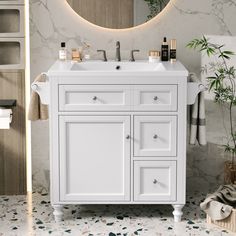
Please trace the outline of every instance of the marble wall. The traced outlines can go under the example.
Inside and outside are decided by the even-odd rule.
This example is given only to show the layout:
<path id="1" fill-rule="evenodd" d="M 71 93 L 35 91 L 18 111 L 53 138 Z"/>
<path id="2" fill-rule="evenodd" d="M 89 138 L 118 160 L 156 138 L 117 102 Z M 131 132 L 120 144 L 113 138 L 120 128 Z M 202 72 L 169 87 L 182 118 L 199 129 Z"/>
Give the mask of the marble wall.
<path id="1" fill-rule="evenodd" d="M 85 41 L 92 45 L 91 54 L 93 58 L 97 58 L 96 49 L 106 49 L 108 52 L 108 59 L 114 58 L 115 52 L 115 41 L 121 40 L 122 58 L 127 60 L 131 49 L 140 49 L 141 51 L 137 57 L 141 59 L 147 58 L 147 53 L 150 49 L 159 48 L 163 37 L 174 38 L 178 39 L 178 59 L 191 71 L 199 73 L 201 61 L 199 54 L 186 48 L 186 44 L 192 39 L 200 36 L 204 34 L 213 35 L 236 35 L 236 0 L 171 0 L 169 4 L 160 15 L 150 22 L 142 26 L 133 29 L 116 31 L 104 29 L 93 25 L 87 22 L 75 14 L 66 2 L 66 0 L 30 0 L 31 47 L 31 77 L 33 82 L 34 77 L 41 72 L 46 71 L 57 58 L 61 40 L 67 42 L 68 48 L 79 46 Z M 187 182 L 188 190 L 201 189 L 207 190 L 221 182 L 224 157 L 224 153 L 221 145 L 221 137 L 224 130 L 221 120 L 219 109 L 213 102 L 207 101 L 207 133 L 208 145 L 204 147 L 194 146 L 188 146 L 188 164 L 187 171 L 188 175 Z M 39 121 L 32 123 L 32 148 L 33 170 L 33 183 L 35 189 L 47 191 L 49 184 L 49 149 L 48 122 Z"/>

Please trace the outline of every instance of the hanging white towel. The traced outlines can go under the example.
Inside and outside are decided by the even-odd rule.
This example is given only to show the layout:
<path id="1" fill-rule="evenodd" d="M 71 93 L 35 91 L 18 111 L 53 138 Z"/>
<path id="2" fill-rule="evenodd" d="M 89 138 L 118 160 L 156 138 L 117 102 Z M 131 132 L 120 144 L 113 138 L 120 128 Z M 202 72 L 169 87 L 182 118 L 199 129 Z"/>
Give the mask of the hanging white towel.
<path id="1" fill-rule="evenodd" d="M 206 137 L 206 124 L 205 109 L 205 105 L 204 92 L 201 92 L 197 97 L 195 102 L 191 107 L 190 129 L 190 144 L 196 144 L 197 141 L 199 145 L 205 145 L 207 144 Z M 190 73 L 189 77 L 191 82 L 200 82 L 200 80 L 194 73 Z"/>

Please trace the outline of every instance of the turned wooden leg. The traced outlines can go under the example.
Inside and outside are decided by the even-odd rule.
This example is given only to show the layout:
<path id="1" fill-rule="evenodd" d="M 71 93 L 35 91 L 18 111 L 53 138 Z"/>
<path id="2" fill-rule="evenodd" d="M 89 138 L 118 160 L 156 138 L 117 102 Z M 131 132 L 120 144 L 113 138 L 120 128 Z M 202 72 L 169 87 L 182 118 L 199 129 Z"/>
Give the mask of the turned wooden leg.
<path id="1" fill-rule="evenodd" d="M 53 205 L 54 210 L 53 213 L 55 221 L 56 222 L 61 222 L 63 219 L 63 206 L 61 205 Z"/>
<path id="2" fill-rule="evenodd" d="M 180 222 L 181 220 L 181 218 L 183 214 L 182 209 L 184 206 L 185 205 L 172 205 L 174 209 L 173 213 L 174 217 L 174 221 L 176 222 Z"/>

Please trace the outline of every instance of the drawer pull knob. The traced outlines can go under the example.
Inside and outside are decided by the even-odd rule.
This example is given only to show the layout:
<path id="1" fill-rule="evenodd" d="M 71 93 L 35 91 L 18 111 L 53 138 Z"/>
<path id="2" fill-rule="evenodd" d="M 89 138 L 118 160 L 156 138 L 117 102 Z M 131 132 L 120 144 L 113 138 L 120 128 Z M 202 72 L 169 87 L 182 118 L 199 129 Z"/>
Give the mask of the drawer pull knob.
<path id="1" fill-rule="evenodd" d="M 158 182 L 155 178 L 153 181 L 154 184 L 157 184 Z"/>
<path id="2" fill-rule="evenodd" d="M 155 134 L 153 137 L 153 139 L 157 139 L 158 137 L 159 136 Z"/>
<path id="3" fill-rule="evenodd" d="M 158 101 L 156 100 L 160 99 L 156 96 L 154 96 L 153 100 L 154 98 L 154 101 Z"/>
<path id="4" fill-rule="evenodd" d="M 97 96 L 94 96 L 93 99 L 95 102 L 97 100 Z"/>
<path id="5" fill-rule="evenodd" d="M 126 138 L 128 141 L 130 139 L 130 135 L 127 135 Z"/>

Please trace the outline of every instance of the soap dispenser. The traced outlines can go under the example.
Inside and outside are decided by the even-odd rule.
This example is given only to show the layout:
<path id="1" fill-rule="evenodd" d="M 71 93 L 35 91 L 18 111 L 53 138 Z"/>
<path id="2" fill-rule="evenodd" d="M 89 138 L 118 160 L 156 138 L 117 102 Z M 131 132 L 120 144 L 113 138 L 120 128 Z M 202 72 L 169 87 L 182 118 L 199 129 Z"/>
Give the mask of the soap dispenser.
<path id="1" fill-rule="evenodd" d="M 67 54 L 66 43 L 65 42 L 61 42 L 61 49 L 59 51 L 59 59 L 63 61 L 67 60 Z"/>
<path id="2" fill-rule="evenodd" d="M 161 60 L 164 61 L 168 61 L 169 59 L 169 48 L 166 37 L 165 36 L 161 47 Z"/>

